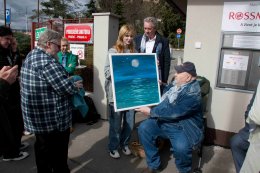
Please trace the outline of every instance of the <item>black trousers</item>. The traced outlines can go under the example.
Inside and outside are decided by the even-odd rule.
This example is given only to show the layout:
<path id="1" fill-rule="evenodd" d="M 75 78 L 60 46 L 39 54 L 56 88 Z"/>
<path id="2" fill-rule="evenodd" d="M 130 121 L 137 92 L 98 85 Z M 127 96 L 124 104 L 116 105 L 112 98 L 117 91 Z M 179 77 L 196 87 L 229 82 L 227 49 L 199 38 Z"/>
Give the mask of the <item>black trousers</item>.
<path id="1" fill-rule="evenodd" d="M 2 101 L 4 100 L 1 100 L 0 104 L 0 136 L 1 140 L 0 145 L 0 153 L 3 154 L 4 158 L 10 158 L 17 157 L 19 154 L 19 148 L 21 144 L 21 139 L 23 131 L 23 123 L 20 105 Z"/>
<path id="2" fill-rule="evenodd" d="M 36 141 L 34 146 L 35 148 L 35 154 L 36 162 L 38 173 L 69 173 L 70 171 L 68 167 L 67 161 L 68 157 L 68 146 L 70 133 L 70 129 L 66 129 L 68 130 L 62 132 L 58 131 L 57 130 L 47 134 L 35 134 L 36 138 Z"/>

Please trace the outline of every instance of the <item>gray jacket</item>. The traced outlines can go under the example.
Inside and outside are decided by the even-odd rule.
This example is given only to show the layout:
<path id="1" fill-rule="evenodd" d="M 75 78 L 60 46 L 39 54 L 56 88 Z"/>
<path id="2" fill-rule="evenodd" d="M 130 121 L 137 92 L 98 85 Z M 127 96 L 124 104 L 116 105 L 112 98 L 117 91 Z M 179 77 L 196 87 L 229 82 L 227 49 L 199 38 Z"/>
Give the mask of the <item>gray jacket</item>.
<path id="1" fill-rule="evenodd" d="M 110 48 L 108 52 L 108 53 L 104 69 L 105 79 L 105 86 L 106 96 L 108 100 L 109 103 L 115 102 L 113 100 L 113 94 L 112 85 L 111 76 L 110 67 L 109 54 L 112 53 L 117 53 L 117 50 L 114 48 Z M 130 53 L 130 50 L 126 49 L 128 50 L 124 50 L 124 53 Z"/>

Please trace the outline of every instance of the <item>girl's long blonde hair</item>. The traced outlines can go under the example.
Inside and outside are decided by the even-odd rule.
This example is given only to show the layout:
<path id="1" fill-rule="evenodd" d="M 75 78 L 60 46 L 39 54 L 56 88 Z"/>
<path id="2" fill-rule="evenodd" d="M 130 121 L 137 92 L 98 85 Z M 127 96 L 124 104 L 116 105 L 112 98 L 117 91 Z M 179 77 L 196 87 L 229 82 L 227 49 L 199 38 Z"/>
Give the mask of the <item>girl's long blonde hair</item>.
<path id="1" fill-rule="evenodd" d="M 129 24 L 126 24 L 121 27 L 119 31 L 118 38 L 115 45 L 114 46 L 114 47 L 117 51 L 119 53 L 123 53 L 125 48 L 123 41 L 123 39 L 125 35 L 130 35 L 134 37 L 135 35 L 135 30 L 133 26 Z M 131 54 L 135 52 L 134 41 L 131 41 L 133 42 L 129 45 L 128 45 L 127 49 L 129 49 Z"/>

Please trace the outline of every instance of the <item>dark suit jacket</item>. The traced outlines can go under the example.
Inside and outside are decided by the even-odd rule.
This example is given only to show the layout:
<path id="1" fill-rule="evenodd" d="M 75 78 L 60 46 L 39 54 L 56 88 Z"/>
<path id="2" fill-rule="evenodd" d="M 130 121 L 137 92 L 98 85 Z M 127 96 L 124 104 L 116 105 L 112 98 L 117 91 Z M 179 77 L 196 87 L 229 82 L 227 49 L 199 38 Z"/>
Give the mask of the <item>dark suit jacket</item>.
<path id="1" fill-rule="evenodd" d="M 157 32 L 156 34 L 156 38 L 153 50 L 152 52 L 154 53 L 158 53 L 155 51 L 158 50 L 157 47 L 161 42 L 161 50 L 162 51 L 158 52 L 159 56 L 159 64 L 161 68 L 161 70 L 162 82 L 167 83 L 168 78 L 169 74 L 171 58 L 170 57 L 169 43 L 168 39 L 167 39 L 162 36 Z M 139 35 L 134 38 L 135 43 L 135 48 L 140 54 L 140 49 L 142 37 L 144 35 Z"/>

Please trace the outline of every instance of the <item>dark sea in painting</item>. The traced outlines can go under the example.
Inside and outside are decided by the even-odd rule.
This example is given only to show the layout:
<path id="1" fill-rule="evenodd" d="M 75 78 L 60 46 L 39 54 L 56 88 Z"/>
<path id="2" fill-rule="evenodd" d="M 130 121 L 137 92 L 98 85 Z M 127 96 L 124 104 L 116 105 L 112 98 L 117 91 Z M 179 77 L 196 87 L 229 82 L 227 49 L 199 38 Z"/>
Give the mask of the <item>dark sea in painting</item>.
<path id="1" fill-rule="evenodd" d="M 148 105 L 158 103 L 160 102 L 160 98 L 156 67 L 156 59 L 154 55 L 128 55 L 130 56 L 124 55 L 113 55 L 111 59 L 112 65 L 113 70 L 114 84 L 116 103 L 117 109 L 125 109 L 131 107 L 135 107 Z"/>

